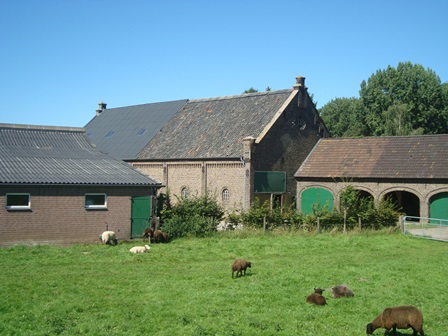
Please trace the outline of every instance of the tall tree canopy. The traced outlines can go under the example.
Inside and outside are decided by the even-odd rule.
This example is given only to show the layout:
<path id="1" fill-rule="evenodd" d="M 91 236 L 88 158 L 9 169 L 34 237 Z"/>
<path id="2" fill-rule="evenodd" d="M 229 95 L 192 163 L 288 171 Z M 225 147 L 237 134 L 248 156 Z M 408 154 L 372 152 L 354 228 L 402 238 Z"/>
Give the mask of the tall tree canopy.
<path id="1" fill-rule="evenodd" d="M 414 65 L 410 62 L 398 63 L 397 69 L 389 66 L 384 70 L 379 70 L 366 81 L 361 82 L 360 98 L 339 98 L 331 101 L 321 109 L 321 115 L 332 136 L 339 137 L 424 134 L 439 134 L 448 132 L 448 83 L 442 84 L 440 79 L 435 72 L 420 65 Z"/>

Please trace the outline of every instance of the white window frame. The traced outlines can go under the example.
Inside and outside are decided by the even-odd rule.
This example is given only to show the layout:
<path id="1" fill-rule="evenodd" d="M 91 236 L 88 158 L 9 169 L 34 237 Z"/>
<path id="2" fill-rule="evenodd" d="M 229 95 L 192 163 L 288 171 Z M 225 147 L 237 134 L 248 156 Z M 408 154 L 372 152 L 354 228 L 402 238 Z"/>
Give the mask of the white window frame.
<path id="1" fill-rule="evenodd" d="M 183 186 L 181 189 L 181 197 L 187 199 L 188 199 L 189 195 L 189 191 L 187 187 Z"/>
<path id="2" fill-rule="evenodd" d="M 9 210 L 30 210 L 31 208 L 31 198 L 30 193 L 6 193 L 6 209 Z M 27 196 L 28 198 L 28 204 L 26 205 L 8 205 L 8 196 Z"/>
<path id="3" fill-rule="evenodd" d="M 107 209 L 107 197 L 106 193 L 86 193 L 85 196 L 85 208 L 88 209 Z M 88 202 L 87 201 L 89 196 L 102 196 L 104 197 L 104 201 L 103 204 L 88 204 Z"/>
<path id="4" fill-rule="evenodd" d="M 229 202 L 230 200 L 230 192 L 228 188 L 223 188 L 221 195 L 222 195 L 222 201 L 225 202 Z"/>

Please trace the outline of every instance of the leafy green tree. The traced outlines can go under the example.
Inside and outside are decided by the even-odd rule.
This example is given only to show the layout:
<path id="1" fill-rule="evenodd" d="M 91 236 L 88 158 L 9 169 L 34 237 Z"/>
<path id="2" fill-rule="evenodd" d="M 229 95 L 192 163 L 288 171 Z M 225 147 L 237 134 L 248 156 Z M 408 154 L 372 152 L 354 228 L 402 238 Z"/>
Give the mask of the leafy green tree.
<path id="1" fill-rule="evenodd" d="M 361 113 L 363 106 L 360 99 L 352 97 L 354 98 L 337 98 L 331 101 L 323 107 L 320 111 L 321 116 L 325 123 L 332 137 L 357 137 L 367 135 L 367 130 L 363 118 L 363 113 Z"/>
<path id="2" fill-rule="evenodd" d="M 398 63 L 397 69 L 390 66 L 385 70 L 379 70 L 366 81 L 361 82 L 360 97 L 364 107 L 365 121 L 369 130 L 369 135 L 382 135 L 386 133 L 386 124 L 395 115 L 389 116 L 390 113 L 398 112 L 390 106 L 406 104 L 407 134 L 421 133 L 430 134 L 446 133 L 448 124 L 447 104 L 446 90 L 444 90 L 440 79 L 435 72 L 418 64 L 414 65 L 410 62 Z M 399 111 L 403 112 L 404 108 L 402 106 Z"/>
<path id="3" fill-rule="evenodd" d="M 257 90 L 252 87 L 249 89 L 244 91 L 243 93 L 254 93 L 259 91 Z"/>
<path id="4" fill-rule="evenodd" d="M 384 70 L 379 70 L 366 81 L 361 82 L 360 98 L 337 98 L 331 101 L 320 109 L 321 116 L 333 137 L 344 137 L 396 135 L 435 134 L 448 133 L 448 83 L 443 83 L 434 71 L 430 69 L 426 69 L 421 65 L 408 62 L 401 62 L 396 68 L 389 66 Z"/>

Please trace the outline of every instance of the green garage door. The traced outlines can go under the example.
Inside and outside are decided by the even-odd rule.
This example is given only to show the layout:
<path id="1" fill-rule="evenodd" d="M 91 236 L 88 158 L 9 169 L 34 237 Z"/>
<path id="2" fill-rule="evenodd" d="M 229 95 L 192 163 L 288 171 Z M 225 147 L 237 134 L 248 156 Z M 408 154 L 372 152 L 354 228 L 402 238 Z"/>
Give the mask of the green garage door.
<path id="1" fill-rule="evenodd" d="M 333 198 L 332 194 L 328 190 L 321 188 L 308 188 L 302 192 L 301 197 L 301 212 L 305 214 L 313 214 L 313 205 L 318 204 L 319 208 L 323 208 L 326 204 L 329 210 L 333 210 Z"/>
<path id="2" fill-rule="evenodd" d="M 431 218 L 442 219 L 447 219 L 448 221 L 448 192 L 444 192 L 438 194 L 431 197 L 430 206 L 430 216 Z"/>
<path id="3" fill-rule="evenodd" d="M 150 223 L 151 215 L 151 197 L 147 196 L 141 196 L 137 197 L 132 197 L 132 207 L 131 230 L 131 238 L 135 238 L 142 237 L 143 230 L 148 227 L 149 227 Z"/>

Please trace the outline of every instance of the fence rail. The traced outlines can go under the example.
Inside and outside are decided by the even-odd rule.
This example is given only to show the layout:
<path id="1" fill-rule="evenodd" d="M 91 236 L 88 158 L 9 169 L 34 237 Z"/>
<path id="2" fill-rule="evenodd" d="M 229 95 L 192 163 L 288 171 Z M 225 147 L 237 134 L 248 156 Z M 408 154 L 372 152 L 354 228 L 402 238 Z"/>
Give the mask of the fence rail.
<path id="1" fill-rule="evenodd" d="M 401 223 L 401 227 L 404 234 L 409 234 L 417 237 L 448 242 L 448 220 L 444 219 L 422 217 L 404 216 L 400 218 Z"/>

